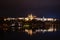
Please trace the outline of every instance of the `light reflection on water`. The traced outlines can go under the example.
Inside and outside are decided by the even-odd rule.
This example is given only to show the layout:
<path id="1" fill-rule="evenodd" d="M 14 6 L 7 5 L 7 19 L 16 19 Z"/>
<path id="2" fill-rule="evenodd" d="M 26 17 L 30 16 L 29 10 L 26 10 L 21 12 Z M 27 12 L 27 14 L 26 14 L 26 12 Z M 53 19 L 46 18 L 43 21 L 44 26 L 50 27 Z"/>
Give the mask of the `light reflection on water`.
<path id="1" fill-rule="evenodd" d="M 42 32 L 42 33 L 49 32 L 56 32 L 57 31 L 56 28 L 51 27 L 48 29 L 35 29 L 35 31 L 32 30 L 34 29 L 27 29 L 23 30 L 22 28 L 22 31 L 28 33 L 28 35 L 30 35 Z M 16 28 L 15 27 L 11 27 L 11 31 L 14 31 L 12 32 L 16 31 Z M 21 31 L 21 27 L 18 27 L 17 31 L 20 32 Z M 6 28 L 2 29 L 6 32 L 8 29 L 9 28 Z"/>
<path id="2" fill-rule="evenodd" d="M 5 37 L 5 39 L 8 39 L 6 38 L 11 39 L 9 38 L 14 39 L 12 38 L 16 39 L 15 38 L 18 40 L 22 39 L 23 40 L 31 40 L 29 39 L 34 40 L 38 40 L 42 39 L 43 40 L 47 40 L 47 38 L 50 40 L 52 38 L 54 39 L 51 40 L 55 39 L 56 35 L 58 39 L 58 34 L 57 36 L 58 33 L 57 33 L 52 30 L 51 29 L 51 28 L 47 30 L 46 29 L 42 30 L 44 29 L 36 29 L 34 32 L 31 28 L 30 30 L 26 29 L 21 31 L 23 32 L 19 31 L 21 32 L 16 32 L 16 30 L 14 28 L 15 31 L 10 32 L 6 32 L 4 33 Z M 53 28 L 52 27 L 52 29 L 53 29 Z M 48 30 L 49 30 L 49 31 L 48 32 Z M 50 32 L 50 30 L 51 30 L 51 31 Z M 55 38 L 53 38 L 53 37 L 54 37 Z M 60 34 L 59 34 L 59 35 L 60 35 Z"/>
<path id="3" fill-rule="evenodd" d="M 27 29 L 23 30 L 29 34 L 29 35 L 36 34 L 38 32 L 43 32 L 41 33 L 48 32 L 56 32 L 57 31 L 55 27 L 55 29 L 51 28 L 47 29 L 49 30 L 43 29 L 45 30 L 41 29 L 38 29 L 34 31 L 31 29 L 29 30 Z"/>

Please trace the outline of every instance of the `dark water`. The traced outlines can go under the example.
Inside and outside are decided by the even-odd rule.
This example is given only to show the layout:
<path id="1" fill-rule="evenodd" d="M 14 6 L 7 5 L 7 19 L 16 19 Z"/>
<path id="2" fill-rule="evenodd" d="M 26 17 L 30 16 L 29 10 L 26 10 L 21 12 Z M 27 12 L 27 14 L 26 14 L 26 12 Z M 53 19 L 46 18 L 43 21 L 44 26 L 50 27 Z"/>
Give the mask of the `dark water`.
<path id="1" fill-rule="evenodd" d="M 39 33 L 34 34 L 31 36 L 24 32 L 6 32 L 0 31 L 0 40 L 60 40 L 60 31 L 55 32 L 51 32 Z"/>

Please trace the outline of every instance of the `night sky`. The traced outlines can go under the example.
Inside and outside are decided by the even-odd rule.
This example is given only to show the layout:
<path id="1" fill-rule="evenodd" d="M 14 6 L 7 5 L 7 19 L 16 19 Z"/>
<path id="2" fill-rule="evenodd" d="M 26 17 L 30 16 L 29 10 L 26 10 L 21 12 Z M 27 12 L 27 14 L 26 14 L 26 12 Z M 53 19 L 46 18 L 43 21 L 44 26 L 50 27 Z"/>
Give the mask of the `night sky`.
<path id="1" fill-rule="evenodd" d="M 32 14 L 37 16 L 38 17 L 43 17 L 43 16 L 47 17 L 60 18 L 60 0 L 1 0 L 0 3 L 0 18 L 2 15 L 2 17 L 6 16 L 7 17 L 20 17 L 18 16 L 22 17 L 27 16 L 27 14 L 33 13 Z"/>

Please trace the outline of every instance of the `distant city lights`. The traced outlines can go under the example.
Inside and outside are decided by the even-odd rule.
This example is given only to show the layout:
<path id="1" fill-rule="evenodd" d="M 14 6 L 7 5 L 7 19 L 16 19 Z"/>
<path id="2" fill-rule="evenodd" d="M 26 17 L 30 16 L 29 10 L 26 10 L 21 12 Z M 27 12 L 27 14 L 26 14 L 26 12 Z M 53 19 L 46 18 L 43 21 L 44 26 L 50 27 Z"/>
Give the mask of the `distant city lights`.
<path id="1" fill-rule="evenodd" d="M 17 20 L 15 19 L 23 20 L 27 21 L 35 19 L 37 20 L 44 21 L 56 21 L 58 19 L 52 18 L 44 18 L 46 17 L 41 18 L 37 18 L 37 17 L 32 15 L 31 13 L 30 15 L 27 16 L 29 17 L 26 17 L 22 18 L 24 17 L 20 18 L 5 18 L 4 21 L 9 20 Z"/>

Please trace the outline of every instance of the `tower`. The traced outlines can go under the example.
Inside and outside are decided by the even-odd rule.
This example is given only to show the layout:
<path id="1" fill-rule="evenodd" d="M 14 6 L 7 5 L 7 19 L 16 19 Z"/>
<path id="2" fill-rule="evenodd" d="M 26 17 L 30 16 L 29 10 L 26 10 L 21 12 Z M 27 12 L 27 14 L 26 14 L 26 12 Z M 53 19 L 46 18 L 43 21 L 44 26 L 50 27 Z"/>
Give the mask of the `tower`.
<path id="1" fill-rule="evenodd" d="M 45 17 L 43 15 L 42 21 L 44 21 Z"/>

